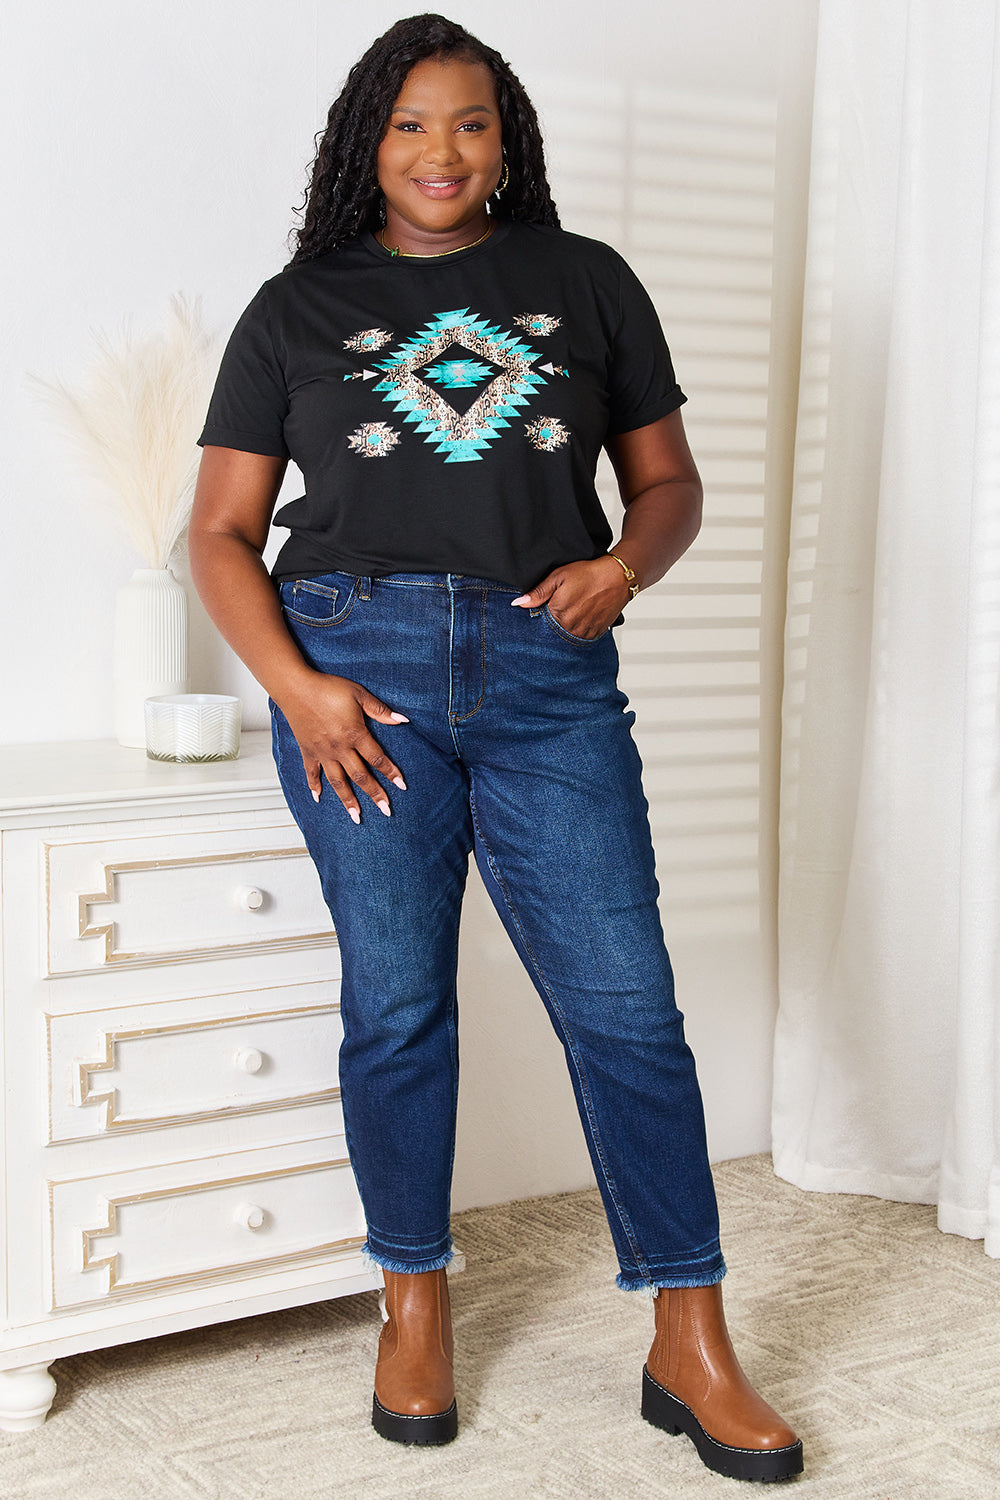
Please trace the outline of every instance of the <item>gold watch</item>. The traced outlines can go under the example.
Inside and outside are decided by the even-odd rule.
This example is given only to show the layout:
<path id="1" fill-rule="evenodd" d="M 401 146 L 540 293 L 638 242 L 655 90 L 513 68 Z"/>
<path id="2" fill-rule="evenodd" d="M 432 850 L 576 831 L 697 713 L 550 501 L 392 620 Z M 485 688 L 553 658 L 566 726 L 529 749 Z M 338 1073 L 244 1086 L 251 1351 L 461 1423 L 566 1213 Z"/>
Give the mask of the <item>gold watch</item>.
<path id="1" fill-rule="evenodd" d="M 623 570 L 629 585 L 629 601 L 635 598 L 640 589 L 634 570 L 625 563 L 615 552 L 611 551 L 607 555 L 615 560 Z"/>

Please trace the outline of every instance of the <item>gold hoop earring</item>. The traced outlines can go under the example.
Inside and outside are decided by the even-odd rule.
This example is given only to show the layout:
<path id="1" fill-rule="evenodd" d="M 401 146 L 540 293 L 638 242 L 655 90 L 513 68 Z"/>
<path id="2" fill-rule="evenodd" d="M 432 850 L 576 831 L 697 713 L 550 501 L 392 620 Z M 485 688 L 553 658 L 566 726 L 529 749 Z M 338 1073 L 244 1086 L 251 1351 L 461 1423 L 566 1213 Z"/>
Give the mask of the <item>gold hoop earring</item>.
<path id="1" fill-rule="evenodd" d="M 502 157 L 504 170 L 502 179 L 495 190 L 495 196 L 499 197 L 509 184 L 509 166 L 505 155 Z"/>

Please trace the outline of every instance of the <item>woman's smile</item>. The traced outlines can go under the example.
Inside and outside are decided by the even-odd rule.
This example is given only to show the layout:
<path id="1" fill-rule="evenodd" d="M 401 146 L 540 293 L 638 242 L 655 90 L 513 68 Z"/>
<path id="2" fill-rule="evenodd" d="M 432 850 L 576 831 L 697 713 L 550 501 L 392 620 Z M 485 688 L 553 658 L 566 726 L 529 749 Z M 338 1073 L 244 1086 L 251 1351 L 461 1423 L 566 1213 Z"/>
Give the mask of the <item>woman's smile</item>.
<path id="1" fill-rule="evenodd" d="M 433 177 L 426 176 L 410 179 L 420 191 L 433 198 L 445 198 L 455 196 L 462 188 L 466 180 L 464 177 Z"/>

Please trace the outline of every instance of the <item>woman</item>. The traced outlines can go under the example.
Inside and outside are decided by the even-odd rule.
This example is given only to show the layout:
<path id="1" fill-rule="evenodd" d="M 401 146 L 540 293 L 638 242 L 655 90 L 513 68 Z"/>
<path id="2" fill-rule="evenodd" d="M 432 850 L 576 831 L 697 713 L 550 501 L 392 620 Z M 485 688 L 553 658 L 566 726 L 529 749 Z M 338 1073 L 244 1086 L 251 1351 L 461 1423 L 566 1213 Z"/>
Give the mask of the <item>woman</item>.
<path id="1" fill-rule="evenodd" d="M 683 401 L 650 299 L 611 248 L 560 231 L 531 101 L 499 55 L 444 18 L 425 14 L 395 24 L 352 69 L 319 145 L 297 250 L 288 268 L 263 286 L 233 331 L 210 408 L 189 542 L 195 581 L 215 623 L 271 696 L 275 757 L 287 802 L 304 835 L 338 931 L 343 958 L 341 1080 L 347 1143 L 366 1212 L 368 1255 L 385 1273 L 386 1313 L 375 1377 L 373 1424 L 391 1441 L 445 1443 L 457 1433 L 448 1302 L 449 1202 L 457 1088 L 456 973 L 459 911 L 470 851 L 563 1043 L 626 1289 L 653 1289 L 656 1334 L 643 1376 L 642 1415 L 670 1432 L 687 1431 L 708 1466 L 743 1479 L 778 1479 L 801 1470 L 801 1444 L 744 1379 L 725 1331 L 719 1284 L 724 1273 L 699 1092 L 660 930 L 646 809 L 611 630 L 631 596 L 661 577 L 698 533 L 702 493 L 678 412 Z M 307 492 L 275 518 L 292 530 L 269 579 L 261 555 L 288 456 L 303 469 Z M 593 485 L 600 446 L 611 454 L 626 511 L 615 547 Z"/>

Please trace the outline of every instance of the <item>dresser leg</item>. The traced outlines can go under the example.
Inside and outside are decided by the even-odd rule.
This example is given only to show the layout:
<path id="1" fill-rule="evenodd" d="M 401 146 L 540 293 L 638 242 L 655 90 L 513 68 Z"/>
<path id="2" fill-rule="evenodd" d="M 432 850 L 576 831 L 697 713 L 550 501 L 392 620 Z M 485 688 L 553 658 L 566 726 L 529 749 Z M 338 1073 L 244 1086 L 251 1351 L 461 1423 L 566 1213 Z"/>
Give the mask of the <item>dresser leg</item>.
<path id="1" fill-rule="evenodd" d="M 41 1363 L 0 1371 L 0 1431 L 17 1432 L 39 1427 L 43 1424 L 56 1393 L 56 1382 L 48 1372 L 48 1363 Z"/>

